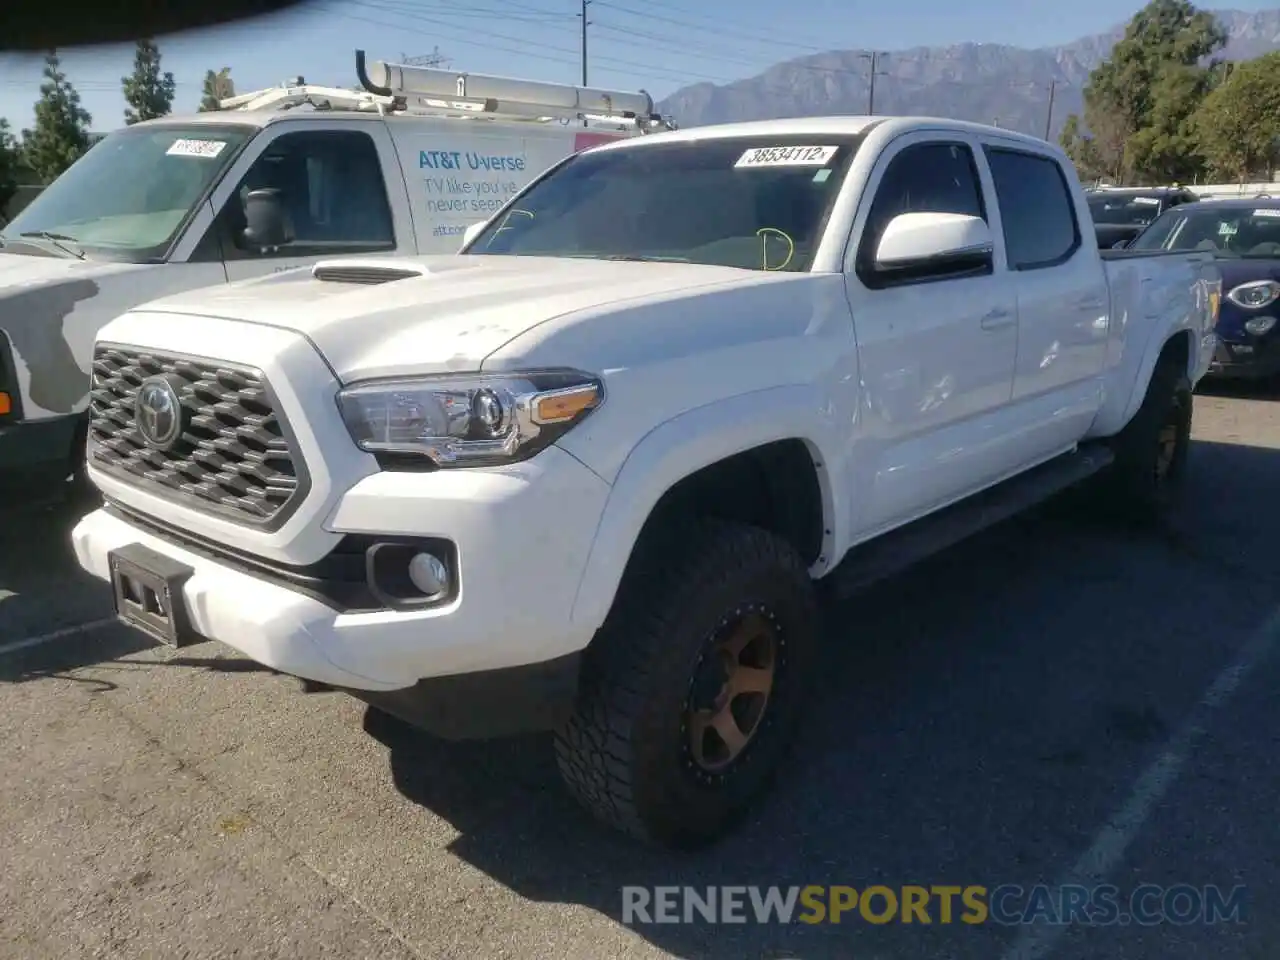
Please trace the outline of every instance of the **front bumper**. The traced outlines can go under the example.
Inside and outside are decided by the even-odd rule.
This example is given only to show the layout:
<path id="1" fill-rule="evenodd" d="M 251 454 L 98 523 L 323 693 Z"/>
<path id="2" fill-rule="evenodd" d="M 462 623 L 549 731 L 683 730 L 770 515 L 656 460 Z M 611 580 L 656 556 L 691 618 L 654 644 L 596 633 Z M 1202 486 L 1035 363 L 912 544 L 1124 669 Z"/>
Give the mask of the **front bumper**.
<path id="1" fill-rule="evenodd" d="M 1234 343 L 1219 341 L 1206 376 L 1225 379 L 1261 379 L 1280 374 L 1280 340 L 1269 338 L 1248 343 Z"/>
<path id="2" fill-rule="evenodd" d="M 280 672 L 338 688 L 370 694 L 412 690 L 429 679 L 530 667 L 571 658 L 587 646 L 593 632 L 571 623 L 572 604 L 610 488 L 569 454 L 553 447 L 526 463 L 501 470 L 449 470 L 423 473 L 381 473 L 365 478 L 340 498 L 325 527 L 335 532 L 373 538 L 433 537 L 447 539 L 456 546 L 458 590 L 456 596 L 440 607 L 411 610 L 345 608 L 316 590 L 304 589 L 230 555 L 218 557 L 206 541 L 182 543 L 180 532 L 160 533 L 150 522 L 134 522 L 108 505 L 84 517 L 71 534 L 79 565 L 101 579 L 110 580 L 108 552 L 137 542 L 193 570 L 180 591 L 193 635 L 223 642 L 246 656 Z"/>

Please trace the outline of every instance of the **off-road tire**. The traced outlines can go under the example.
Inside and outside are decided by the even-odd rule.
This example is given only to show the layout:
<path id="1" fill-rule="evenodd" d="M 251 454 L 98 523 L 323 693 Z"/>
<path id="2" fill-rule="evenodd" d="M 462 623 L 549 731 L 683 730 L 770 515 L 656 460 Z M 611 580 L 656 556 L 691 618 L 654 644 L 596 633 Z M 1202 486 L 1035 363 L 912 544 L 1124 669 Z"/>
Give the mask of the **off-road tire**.
<path id="1" fill-rule="evenodd" d="M 729 830 L 769 785 L 789 750 L 803 709 L 809 704 L 821 630 L 815 591 L 803 560 L 786 541 L 755 527 L 719 521 L 700 521 L 682 526 L 641 546 L 630 564 L 608 619 L 586 653 L 576 712 L 556 736 L 557 764 L 571 793 L 600 820 L 636 838 L 667 847 L 689 849 L 712 843 Z M 727 771 L 711 777 L 694 762 L 684 719 L 698 664 L 718 630 L 746 610 L 767 611 L 778 649 L 773 690 L 756 734 Z"/>
<path id="2" fill-rule="evenodd" d="M 1193 410 L 1193 389 L 1183 367 L 1173 357 L 1162 357 L 1157 363 L 1142 404 L 1132 419 L 1109 443 L 1116 459 L 1105 472 L 1099 492 L 1104 506 L 1118 518 L 1140 523 L 1156 522 L 1176 503 L 1184 490 Z M 1170 464 L 1163 472 L 1158 468 L 1161 458 L 1161 436 L 1166 427 L 1176 428 L 1176 443 Z"/>

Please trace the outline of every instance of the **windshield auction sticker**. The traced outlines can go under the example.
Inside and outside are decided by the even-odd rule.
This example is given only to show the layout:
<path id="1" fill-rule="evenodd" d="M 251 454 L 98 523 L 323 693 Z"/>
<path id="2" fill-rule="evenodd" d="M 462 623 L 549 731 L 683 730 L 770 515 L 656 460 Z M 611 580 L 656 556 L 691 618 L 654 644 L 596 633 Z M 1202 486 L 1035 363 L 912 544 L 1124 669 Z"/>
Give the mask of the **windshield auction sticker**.
<path id="1" fill-rule="evenodd" d="M 194 139 L 178 139 L 166 151 L 166 155 L 205 158 L 216 158 L 226 146 L 226 141 Z"/>
<path id="2" fill-rule="evenodd" d="M 823 166 L 829 162 L 839 148 L 835 146 L 776 146 L 748 149 L 734 164 L 735 168 L 769 166 Z"/>

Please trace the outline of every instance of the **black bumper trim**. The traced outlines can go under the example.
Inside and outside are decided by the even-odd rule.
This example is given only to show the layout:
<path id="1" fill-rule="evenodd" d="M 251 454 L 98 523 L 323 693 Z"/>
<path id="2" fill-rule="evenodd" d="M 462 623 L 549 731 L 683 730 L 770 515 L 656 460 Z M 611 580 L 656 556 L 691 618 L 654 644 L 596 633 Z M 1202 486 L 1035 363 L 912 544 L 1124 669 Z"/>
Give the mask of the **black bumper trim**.
<path id="1" fill-rule="evenodd" d="M 564 724 L 575 709 L 582 654 L 574 653 L 548 661 L 516 667 L 421 680 L 415 686 L 395 691 L 374 691 L 333 688 L 444 740 L 490 739 L 553 731 Z"/>
<path id="2" fill-rule="evenodd" d="M 173 545 L 261 580 L 286 588 L 324 604 L 340 613 L 369 612 L 387 609 L 386 605 L 372 594 L 366 580 L 365 552 L 375 538 L 347 534 L 343 537 L 329 554 L 313 564 L 296 567 L 275 563 L 219 544 L 144 516 L 114 500 L 107 499 L 102 509 L 112 516 Z"/>
<path id="3" fill-rule="evenodd" d="M 62 483 L 75 470 L 76 438 L 87 417 L 81 414 L 70 414 L 41 420 L 0 422 L 0 488 L 6 492 L 47 494 L 49 487 Z"/>
<path id="4" fill-rule="evenodd" d="M 1280 342 L 1268 341 L 1264 343 L 1242 344 L 1224 342 L 1220 341 L 1216 348 L 1206 376 L 1224 379 L 1261 379 L 1280 374 Z M 1243 355 L 1237 354 L 1234 349 L 1240 346 L 1252 346 L 1255 353 Z"/>

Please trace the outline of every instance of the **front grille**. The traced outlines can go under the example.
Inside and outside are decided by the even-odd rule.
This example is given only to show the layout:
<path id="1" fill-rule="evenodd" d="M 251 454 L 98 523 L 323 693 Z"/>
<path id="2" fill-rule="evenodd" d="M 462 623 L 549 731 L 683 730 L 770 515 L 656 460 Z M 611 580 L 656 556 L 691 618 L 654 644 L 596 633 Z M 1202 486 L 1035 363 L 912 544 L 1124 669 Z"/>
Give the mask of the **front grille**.
<path id="1" fill-rule="evenodd" d="M 89 455 L 95 467 L 131 483 L 196 508 L 242 522 L 273 528 L 283 522 L 306 493 L 306 476 L 300 458 L 295 456 L 260 370 L 207 359 L 170 355 L 111 344 L 99 344 L 95 350 L 90 401 Z M 178 395 L 181 410 L 180 435 L 163 450 L 146 441 L 136 422 L 135 401 L 144 380 L 163 375 Z"/>

